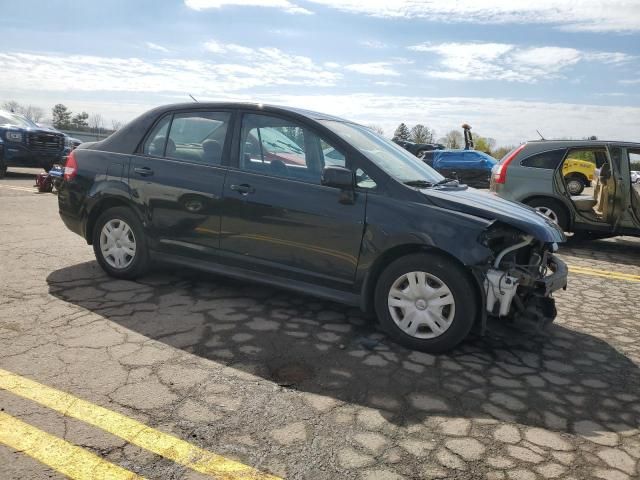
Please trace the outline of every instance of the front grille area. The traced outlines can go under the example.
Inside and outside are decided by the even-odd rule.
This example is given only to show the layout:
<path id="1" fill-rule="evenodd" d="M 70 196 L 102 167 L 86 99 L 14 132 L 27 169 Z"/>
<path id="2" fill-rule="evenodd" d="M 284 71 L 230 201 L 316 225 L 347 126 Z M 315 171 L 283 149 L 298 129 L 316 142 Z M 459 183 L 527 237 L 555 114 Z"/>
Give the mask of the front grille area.
<path id="1" fill-rule="evenodd" d="M 42 152 L 58 152 L 64 148 L 64 136 L 58 134 L 52 133 L 33 132 L 28 134 L 27 139 L 27 143 L 30 148 Z"/>

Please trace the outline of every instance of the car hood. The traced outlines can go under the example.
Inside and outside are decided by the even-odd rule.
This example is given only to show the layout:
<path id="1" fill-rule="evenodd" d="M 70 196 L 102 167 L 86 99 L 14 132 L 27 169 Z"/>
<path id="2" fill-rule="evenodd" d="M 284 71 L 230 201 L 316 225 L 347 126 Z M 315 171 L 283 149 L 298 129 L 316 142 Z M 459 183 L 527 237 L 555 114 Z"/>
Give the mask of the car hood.
<path id="1" fill-rule="evenodd" d="M 24 132 L 29 133 L 40 133 L 55 134 L 61 136 L 65 135 L 61 132 L 52 128 L 44 126 L 27 126 L 29 127 L 15 125 L 11 124 L 0 124 L 0 128 L 11 130 Z"/>
<path id="2" fill-rule="evenodd" d="M 517 203 L 505 200 L 493 194 L 470 188 L 437 188 L 421 189 L 420 191 L 437 206 L 469 214 L 486 219 L 499 221 L 517 228 L 543 242 L 548 243 L 564 242 L 566 238 L 560 228 L 553 222 L 546 217 L 527 206 Z"/>

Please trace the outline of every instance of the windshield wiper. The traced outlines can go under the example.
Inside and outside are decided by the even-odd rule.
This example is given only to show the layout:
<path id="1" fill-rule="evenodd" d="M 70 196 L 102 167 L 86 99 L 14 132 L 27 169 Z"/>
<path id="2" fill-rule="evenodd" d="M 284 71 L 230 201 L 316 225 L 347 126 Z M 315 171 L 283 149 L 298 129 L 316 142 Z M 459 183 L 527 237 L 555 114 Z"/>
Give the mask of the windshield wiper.
<path id="1" fill-rule="evenodd" d="M 403 182 L 404 184 L 412 187 L 425 188 L 433 187 L 434 183 L 424 180 L 418 179 L 420 180 L 412 180 Z"/>
<path id="2" fill-rule="evenodd" d="M 454 182 L 459 185 L 459 181 L 456 179 L 449 178 L 445 178 L 441 180 L 434 184 L 434 186 L 449 184 L 453 182 Z"/>

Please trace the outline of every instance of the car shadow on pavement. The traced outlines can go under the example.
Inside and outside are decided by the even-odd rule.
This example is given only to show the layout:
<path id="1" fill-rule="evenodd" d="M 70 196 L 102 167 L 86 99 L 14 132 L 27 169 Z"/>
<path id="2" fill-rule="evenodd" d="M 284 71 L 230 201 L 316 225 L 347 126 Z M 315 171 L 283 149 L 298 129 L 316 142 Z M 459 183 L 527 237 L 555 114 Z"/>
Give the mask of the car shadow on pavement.
<path id="1" fill-rule="evenodd" d="M 52 272 L 47 278 L 50 293 L 61 300 L 80 306 L 144 336 L 243 372 L 258 376 L 287 388 L 334 398 L 341 402 L 378 409 L 388 422 L 403 426 L 420 423 L 430 416 L 495 420 L 575 433 L 607 442 L 608 434 L 633 429 L 640 419 L 637 393 L 640 389 L 640 374 L 637 366 L 609 344 L 593 336 L 554 324 L 543 334 L 525 326 L 490 322 L 490 332 L 483 337 L 473 335 L 455 351 L 437 356 L 410 351 L 393 343 L 354 309 L 272 288 L 188 271 L 158 271 L 136 282 L 114 280 L 107 277 L 95 262 L 86 262 Z"/>
<path id="2" fill-rule="evenodd" d="M 34 180 L 37 174 L 46 172 L 42 169 L 33 169 L 29 172 L 21 171 L 16 171 L 8 170 L 5 175 L 2 179 L 2 181 L 21 180 L 29 179 Z"/>

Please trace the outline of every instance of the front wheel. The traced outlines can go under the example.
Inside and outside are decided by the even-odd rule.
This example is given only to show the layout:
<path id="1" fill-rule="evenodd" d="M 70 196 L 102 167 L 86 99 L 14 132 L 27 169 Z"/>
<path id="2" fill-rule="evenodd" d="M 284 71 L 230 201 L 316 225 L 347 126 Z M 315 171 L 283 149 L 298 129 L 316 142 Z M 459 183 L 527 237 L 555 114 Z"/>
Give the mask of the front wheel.
<path id="1" fill-rule="evenodd" d="M 149 257 L 142 225 L 140 221 L 131 210 L 125 207 L 114 207 L 103 212 L 96 222 L 93 233 L 93 246 L 96 259 L 104 270 L 111 276 L 124 279 L 134 279 L 144 274 L 148 268 Z"/>
<path id="2" fill-rule="evenodd" d="M 397 342 L 411 349 L 432 353 L 438 353 L 450 350 L 460 343 L 467 336 L 473 325 L 478 308 L 475 288 L 466 271 L 452 260 L 440 255 L 428 253 L 405 256 L 391 263 L 380 276 L 375 291 L 375 310 L 382 328 Z"/>

